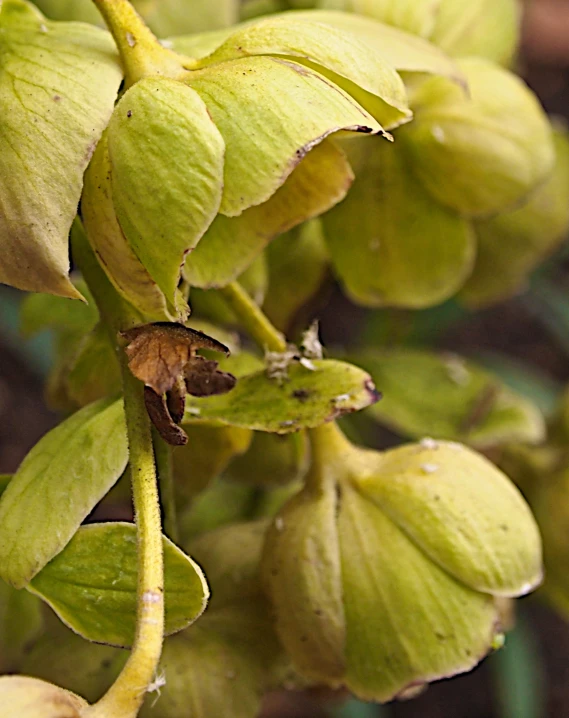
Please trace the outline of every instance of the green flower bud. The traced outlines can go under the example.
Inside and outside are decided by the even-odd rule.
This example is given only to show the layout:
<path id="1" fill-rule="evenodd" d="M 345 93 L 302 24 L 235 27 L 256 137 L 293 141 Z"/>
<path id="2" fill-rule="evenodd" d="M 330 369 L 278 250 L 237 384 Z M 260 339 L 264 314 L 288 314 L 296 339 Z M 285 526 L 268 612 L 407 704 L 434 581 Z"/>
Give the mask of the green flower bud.
<path id="1" fill-rule="evenodd" d="M 261 572 L 275 610 L 278 634 L 301 674 L 334 687 L 344 686 L 363 699 L 386 701 L 419 684 L 469 670 L 494 647 L 496 635 L 501 629 L 495 598 L 526 594 L 541 581 L 541 546 L 536 524 L 521 495 L 502 473 L 480 455 L 456 443 L 427 440 L 382 453 L 353 447 L 332 424 L 312 431 L 314 461 L 304 490 L 285 505 L 275 518 L 267 536 Z"/>
<path id="2" fill-rule="evenodd" d="M 549 122 L 533 93 L 514 75 L 484 60 L 469 58 L 458 62 L 468 82 L 468 90 L 444 78 L 432 77 L 417 87 L 412 96 L 416 120 L 400 131 L 400 140 L 414 172 L 429 193 L 442 204 L 466 216 L 483 216 L 505 211 L 521 201 L 545 179 L 554 167 L 555 155 Z"/>
<path id="3" fill-rule="evenodd" d="M 519 0 L 471 0 L 466 4 L 461 0 L 441 0 L 436 15 L 435 24 L 429 39 L 450 55 L 462 57 L 469 56 L 479 56 L 506 66 L 511 64 L 519 41 L 521 14 L 521 5 Z"/>
<path id="4" fill-rule="evenodd" d="M 553 172 L 547 181 L 531 194 L 526 204 L 520 208 L 474 225 L 478 241 L 478 249 L 474 271 L 459 295 L 466 305 L 473 307 L 482 307 L 507 298 L 521 289 L 531 271 L 561 243 L 569 228 L 569 136 L 566 130 L 555 129 L 553 135 L 556 157 Z"/>

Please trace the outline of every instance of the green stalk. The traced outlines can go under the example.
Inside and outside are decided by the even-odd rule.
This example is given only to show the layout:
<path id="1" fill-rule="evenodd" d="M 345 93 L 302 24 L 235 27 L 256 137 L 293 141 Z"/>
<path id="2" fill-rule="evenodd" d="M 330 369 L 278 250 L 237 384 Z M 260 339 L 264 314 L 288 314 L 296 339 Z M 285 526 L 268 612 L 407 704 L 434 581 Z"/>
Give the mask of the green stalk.
<path id="1" fill-rule="evenodd" d="M 118 48 L 125 75 L 125 85 L 127 89 L 143 78 L 151 76 L 163 76 L 177 79 L 185 75 L 189 59 L 163 47 L 128 0 L 93 0 L 113 37 Z"/>
<path id="2" fill-rule="evenodd" d="M 105 695 L 85 712 L 86 718 L 135 718 L 144 699 L 147 688 L 154 678 L 161 653 L 164 634 L 164 579 L 162 533 L 156 471 L 150 421 L 144 403 L 144 386 L 130 372 L 126 355 L 119 347 L 118 352 L 123 382 L 125 414 L 129 447 L 129 460 L 138 544 L 137 621 L 134 644 L 128 660 L 121 673 Z M 98 263 L 79 225 L 75 225 L 72 235 L 72 242 L 74 257 L 96 302 L 103 320 L 116 344 L 118 331 L 140 322 L 140 315 L 117 294 Z"/>
<path id="3" fill-rule="evenodd" d="M 287 345 L 285 337 L 274 327 L 259 307 L 241 285 L 236 281 L 220 289 L 220 293 L 239 318 L 244 328 L 262 348 L 275 352 L 286 352 Z"/>
<path id="4" fill-rule="evenodd" d="M 164 520 L 164 530 L 167 536 L 175 543 L 179 543 L 179 533 L 177 521 L 174 486 L 172 452 L 172 448 L 160 437 L 157 431 L 153 429 L 153 438 L 154 448 L 160 493 L 160 503 L 162 508 Z"/>

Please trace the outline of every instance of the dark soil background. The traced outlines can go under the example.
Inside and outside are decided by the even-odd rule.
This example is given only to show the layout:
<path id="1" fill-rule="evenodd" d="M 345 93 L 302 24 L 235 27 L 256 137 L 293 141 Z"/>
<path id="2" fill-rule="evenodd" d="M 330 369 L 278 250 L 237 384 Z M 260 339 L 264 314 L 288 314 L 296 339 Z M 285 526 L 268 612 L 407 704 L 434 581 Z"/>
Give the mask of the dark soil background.
<path id="1" fill-rule="evenodd" d="M 488 350 L 499 351 L 538 367 L 554 380 L 569 382 L 569 357 L 566 348 L 544 324 L 528 297 L 522 296 L 457 322 L 441 330 L 435 341 L 440 347 L 467 354 Z M 13 472 L 32 445 L 56 422 L 57 417 L 43 406 L 40 373 L 29 368 L 31 362 L 13 349 L 13 343 L 0 335 L 0 473 Z M 521 73 L 540 97 L 549 112 L 569 118 L 569 0 L 535 0 L 528 10 L 524 35 L 524 50 L 520 64 Z M 524 718 L 525 713 L 500 709 L 493 663 L 496 657 L 492 657 L 470 674 L 433 685 L 420 697 L 406 703 L 396 703 L 381 710 L 381 715 L 391 718 Z M 521 616 L 535 643 L 534 658 L 536 669 L 543 674 L 544 706 L 541 718 L 569 718 L 569 625 L 533 599 L 522 600 Z M 366 320 L 367 313 L 352 307 L 334 290 L 323 311 L 322 332 L 325 343 L 343 345 Z M 318 718 L 328 715 L 320 706 L 337 702 L 338 698 L 325 693 L 313 693 L 306 695 L 271 695 L 266 702 L 265 718 Z M 567 268 L 560 262 L 555 279 L 559 287 L 568 291 Z M 4 311 L 2 300 L 4 293 L 0 297 L 0 314 Z"/>

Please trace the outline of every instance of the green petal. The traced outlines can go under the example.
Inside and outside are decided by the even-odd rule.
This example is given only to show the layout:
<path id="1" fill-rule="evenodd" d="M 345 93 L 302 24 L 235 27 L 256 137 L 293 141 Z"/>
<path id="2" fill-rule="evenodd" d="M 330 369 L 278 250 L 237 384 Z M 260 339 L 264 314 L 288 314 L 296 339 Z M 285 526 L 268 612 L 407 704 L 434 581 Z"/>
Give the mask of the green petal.
<path id="1" fill-rule="evenodd" d="M 359 490 L 374 501 L 434 562 L 471 588 L 498 596 L 517 596 L 526 594 L 541 582 L 543 573 L 540 535 L 531 511 L 519 491 L 507 477 L 484 457 L 459 444 L 427 440 L 420 444 L 404 446 L 384 453 L 369 474 L 356 480 Z"/>
<path id="2" fill-rule="evenodd" d="M 224 286 L 237 277 L 275 236 L 306 220 L 322 213 L 344 198 L 353 179 L 353 174 L 344 153 L 330 141 L 325 140 L 312 150 L 296 167 L 285 183 L 263 204 L 247 209 L 238 217 L 218 216 L 195 249 L 188 258 L 184 267 L 184 277 L 192 286 L 206 288 Z"/>
<path id="3" fill-rule="evenodd" d="M 47 602 L 67 625 L 88 640 L 119 646 L 131 646 L 134 639 L 136 618 L 137 562 L 137 540 L 135 524 L 119 523 L 102 523 L 82 527 L 62 552 L 58 555 L 36 575 L 27 588 Z M 165 576 L 165 632 L 169 634 L 182 630 L 199 617 L 205 608 L 209 594 L 205 579 L 199 567 L 167 538 L 163 536 Z"/>
<path id="4" fill-rule="evenodd" d="M 221 197 L 223 180 L 224 142 L 199 94 L 181 82 L 164 78 L 145 78 L 129 88 L 118 104 L 109 125 L 108 142 L 113 200 L 120 225 L 134 252 L 170 302 L 174 304 L 181 270 L 186 254 L 194 248 L 217 214 Z"/>
<path id="5" fill-rule="evenodd" d="M 427 194 L 408 169 L 400 147 L 387 145 L 370 138 L 365 145 L 357 139 L 344 143 L 356 169 L 356 180 L 346 199 L 323 217 L 324 232 L 335 270 L 349 296 L 358 303 L 368 306 L 397 306 L 417 309 L 434 305 L 450 297 L 461 287 L 471 270 L 474 259 L 473 235 L 467 222 L 438 204 Z"/>
<path id="6" fill-rule="evenodd" d="M 103 400 L 88 406 L 71 416 L 49 432 L 31 449 L 0 499 L 0 577 L 17 587 L 22 587 L 56 555 L 62 550 L 75 533 L 83 520 L 120 477 L 126 466 L 128 455 L 126 432 L 122 402 Z"/>
<path id="7" fill-rule="evenodd" d="M 503 385 L 498 377 L 459 356 L 451 354 L 438 354 L 419 350 L 398 349 L 387 351 L 369 351 L 358 354 L 353 360 L 371 373 L 384 398 L 368 412 L 377 420 L 404 436 L 418 438 L 428 435 L 437 438 L 458 440 L 482 449 L 510 442 L 537 443 L 545 437 L 545 426 L 542 414 L 532 402 Z"/>
<path id="8" fill-rule="evenodd" d="M 341 686 L 344 667 L 345 626 L 338 532 L 336 523 L 337 499 L 334 485 L 320 492 L 305 490 L 288 502 L 276 516 L 266 537 L 261 568 L 265 588 L 274 608 L 277 633 L 298 670 L 309 679 L 335 686 Z"/>
<path id="9" fill-rule="evenodd" d="M 330 360 L 316 360 L 312 362 L 315 370 L 311 370 L 295 362 L 288 368 L 289 379 L 281 384 L 267 376 L 266 372 L 260 372 L 240 378 L 232 391 L 223 395 L 201 398 L 187 397 L 185 421 L 197 418 L 202 420 L 215 421 L 222 425 L 228 425 L 282 434 L 318 426 L 347 412 L 357 411 L 377 401 L 377 394 L 368 374 L 353 366 L 342 362 Z M 223 363 L 223 370 L 231 370 L 231 363 Z"/>
<path id="10" fill-rule="evenodd" d="M 84 231 L 88 240 L 108 278 L 120 295 L 143 313 L 145 317 L 156 321 L 165 320 L 186 319 L 187 309 L 180 308 L 181 317 L 168 303 L 165 296 L 129 244 L 119 224 L 113 202 L 111 178 L 111 168 L 106 132 L 97 147 L 91 162 L 85 174 L 85 182 L 81 205 L 81 209 Z M 82 225 L 75 223 L 72 231 L 83 232 Z M 176 305 L 180 303 L 176 298 Z"/>
<path id="11" fill-rule="evenodd" d="M 560 243 L 565 237 L 569 228 L 569 138 L 567 131 L 554 131 L 554 140 L 556 151 L 556 162 L 552 176 L 531 195 L 528 202 L 519 209 L 476 224 L 475 229 L 478 242 L 477 256 L 473 272 L 460 293 L 460 299 L 469 307 L 481 307 L 503 300 L 521 290 L 531 271 L 539 265 Z"/>
<path id="12" fill-rule="evenodd" d="M 284 183 L 306 153 L 330 134 L 343 130 L 370 133 L 383 133 L 382 128 L 362 107 L 339 87 L 321 75 L 297 63 L 286 60 L 266 57 L 252 57 L 220 63 L 192 73 L 186 82 L 202 96 L 226 143 L 224 179 L 225 183 L 220 212 L 228 216 L 237 216 L 249 207 L 264 203 Z"/>
<path id="13" fill-rule="evenodd" d="M 483 216 L 507 210 L 526 196 L 551 173 L 554 162 L 554 150 L 549 122 L 537 99 L 522 81 L 514 75 L 482 59 L 470 58 L 458 62 L 467 79 L 469 93 L 444 78 L 430 78 L 419 87 L 411 98 L 416 120 L 400 131 L 400 138 L 416 175 L 436 201 L 468 216 Z"/>
<path id="14" fill-rule="evenodd" d="M 74 298 L 80 296 L 69 281 L 68 236 L 81 193 L 83 175 L 92 153 L 111 114 L 122 75 L 115 48 L 110 35 L 91 26 L 48 22 L 33 6 L 18 0 L 5 0 L 0 7 L 0 30 L 2 37 L 0 52 L 0 114 L 2 121 L 0 141 L 0 234 L 2 241 L 0 280 L 22 289 L 46 292 Z"/>
<path id="15" fill-rule="evenodd" d="M 320 22 L 311 21 L 309 14 L 286 14 L 265 18 L 237 29 L 215 52 L 198 63 L 198 68 L 244 57 L 267 55 L 292 59 L 314 69 L 341 87 L 387 128 L 393 127 L 410 118 L 404 85 L 387 57 L 374 48 L 361 43 L 360 39 L 348 32 Z"/>
<path id="16" fill-rule="evenodd" d="M 319 6 L 326 9 L 346 11 L 373 18 L 389 25 L 421 37 L 428 37 L 433 29 L 436 11 L 440 0 L 320 0 Z"/>
<path id="17" fill-rule="evenodd" d="M 346 665 L 345 686 L 357 696 L 367 700 L 388 701 L 412 686 L 471 670 L 489 652 L 496 629 L 496 611 L 492 598 L 476 592 L 459 583 L 429 560 L 380 510 L 354 490 L 347 487 L 342 494 L 338 525 L 346 622 Z"/>
<path id="18" fill-rule="evenodd" d="M 385 20 L 376 22 L 360 15 L 368 15 L 364 10 L 358 15 L 327 11 L 313 11 L 300 13 L 286 13 L 296 20 L 308 19 L 340 29 L 357 38 L 362 48 L 369 47 L 371 52 L 377 52 L 399 72 L 422 73 L 439 75 L 464 83 L 464 76 L 457 64 L 435 46 L 413 33 L 403 31 L 407 29 Z M 432 0 L 419 0 L 430 5 L 428 9 L 432 12 L 433 4 Z M 416 15 L 417 0 L 411 0 L 413 11 Z M 400 0 L 389 0 L 401 4 Z M 381 19 L 378 14 L 377 19 Z"/>
<path id="19" fill-rule="evenodd" d="M 479 56 L 506 66 L 510 65 L 515 54 L 519 40 L 522 10 L 522 3 L 518 0 L 471 0 L 466 4 L 461 0 L 441 0 L 436 17 L 436 22 L 429 39 L 453 57 Z"/>

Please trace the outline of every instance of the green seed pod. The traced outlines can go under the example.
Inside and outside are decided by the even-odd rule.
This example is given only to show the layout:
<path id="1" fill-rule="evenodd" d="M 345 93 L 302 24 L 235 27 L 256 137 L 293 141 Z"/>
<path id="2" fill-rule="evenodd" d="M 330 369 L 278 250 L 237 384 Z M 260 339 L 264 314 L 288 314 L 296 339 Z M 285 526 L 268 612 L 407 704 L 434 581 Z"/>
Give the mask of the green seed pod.
<path id="1" fill-rule="evenodd" d="M 555 155 L 550 124 L 537 99 L 519 78 L 487 61 L 475 57 L 457 62 L 468 82 L 468 90 L 444 78 L 434 77 L 419 85 L 412 95 L 412 105 L 415 110 L 415 121 L 400 130 L 401 145 L 416 176 L 432 196 L 442 204 L 466 216 L 479 217 L 506 211 L 521 201 L 547 177 L 554 167 Z"/>
<path id="2" fill-rule="evenodd" d="M 313 431 L 313 463 L 305 488 L 284 507 L 273 521 L 267 537 L 262 564 L 262 577 L 274 606 L 279 636 L 301 674 L 334 687 L 343 685 L 364 700 L 388 701 L 414 686 L 472 669 L 495 645 L 495 636 L 501 631 L 495 597 L 524 595 L 541 581 L 541 545 L 535 521 L 518 491 L 499 470 L 478 454 L 458 444 L 428 440 L 382 453 L 353 447 L 333 425 Z"/>
<path id="3" fill-rule="evenodd" d="M 506 66 L 511 64 L 519 42 L 522 4 L 517 0 L 471 0 L 467 3 L 462 0 L 440 0 L 433 30 L 429 39 L 450 55 L 462 57 L 471 56 L 479 56 Z"/>

